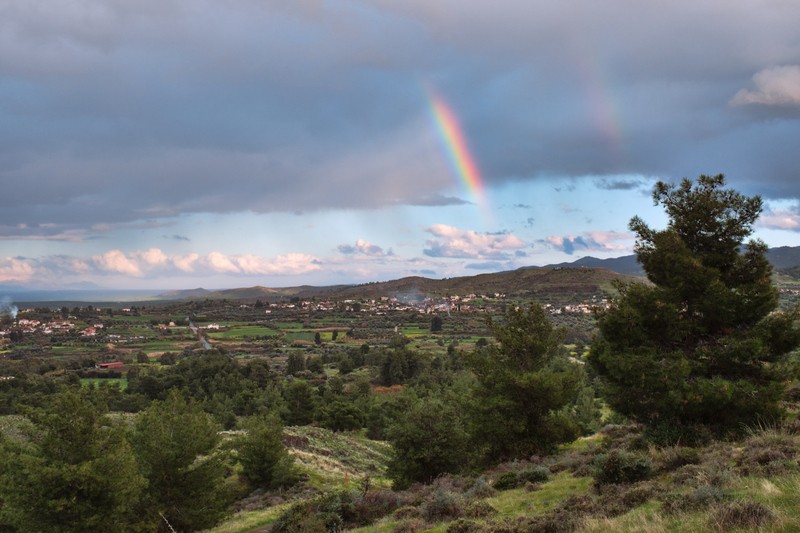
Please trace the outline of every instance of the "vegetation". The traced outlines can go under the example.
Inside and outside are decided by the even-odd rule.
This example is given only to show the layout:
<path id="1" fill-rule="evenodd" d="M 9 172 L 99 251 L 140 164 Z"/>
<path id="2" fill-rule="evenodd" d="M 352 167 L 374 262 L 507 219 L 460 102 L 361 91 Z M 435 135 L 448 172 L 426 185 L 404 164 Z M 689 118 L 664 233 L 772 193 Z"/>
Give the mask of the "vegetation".
<path id="1" fill-rule="evenodd" d="M 482 453 L 485 464 L 492 464 L 502 460 L 552 451 L 557 444 L 573 440 L 579 433 L 579 428 L 559 410 L 575 401 L 582 379 L 580 366 L 569 363 L 558 355 L 564 332 L 554 328 L 541 307 L 531 305 L 527 311 L 517 308 L 508 308 L 503 325 L 489 319 L 489 325 L 499 343 L 473 352 L 467 357 L 467 365 L 476 377 L 477 385 L 473 391 L 476 429 L 473 436 L 473 445 Z"/>
<path id="2" fill-rule="evenodd" d="M 308 287 L 284 295 L 261 288 L 138 307 L 42 307 L 20 311 L 23 321 L 0 316 L 0 386 L 0 531 L 341 531 L 725 531 L 738 528 L 783 531 L 800 530 L 800 436 L 800 376 L 795 279 L 772 276 L 762 243 L 746 241 L 762 203 L 725 189 L 722 177 L 703 177 L 676 187 L 659 183 L 653 195 L 671 217 L 667 229 L 656 232 L 634 217 L 638 255 L 649 281 L 614 283 L 620 276 L 592 269 L 554 268 L 435 281 L 418 278 L 317 292 Z"/>
<path id="3" fill-rule="evenodd" d="M 636 283 L 620 287 L 621 297 L 597 320 L 601 335 L 593 344 L 589 362 L 604 379 L 604 397 L 615 410 L 635 420 L 662 427 L 658 430 L 669 442 L 687 439 L 682 427 L 704 426 L 719 432 L 738 431 L 760 423 L 774 424 L 784 415 L 780 403 L 784 379 L 776 364 L 800 343 L 800 330 L 796 327 L 797 311 L 771 315 L 777 304 L 777 292 L 771 284 L 771 266 L 765 257 L 766 245 L 753 239 L 744 244 L 763 206 L 760 197 L 749 198 L 725 188 L 722 175 L 713 177 L 701 176 L 695 184 L 685 179 L 678 188 L 659 181 L 653 193 L 654 202 L 665 206 L 670 222 L 664 231 L 651 230 L 640 218 L 633 218 L 629 227 L 637 234 L 636 252 L 652 285 Z"/>

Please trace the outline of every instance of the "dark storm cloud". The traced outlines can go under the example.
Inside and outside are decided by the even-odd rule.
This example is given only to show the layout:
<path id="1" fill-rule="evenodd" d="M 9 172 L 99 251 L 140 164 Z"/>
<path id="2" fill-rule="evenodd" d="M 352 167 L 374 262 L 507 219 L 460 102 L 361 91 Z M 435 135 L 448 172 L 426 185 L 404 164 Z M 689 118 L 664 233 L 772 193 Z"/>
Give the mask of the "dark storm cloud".
<path id="1" fill-rule="evenodd" d="M 393 204 L 454 205 L 465 201 L 447 194 L 454 182 L 427 113 L 423 81 L 434 85 L 458 115 L 486 182 L 590 176 L 615 189 L 634 185 L 635 175 L 670 179 L 724 171 L 734 186 L 775 198 L 800 196 L 798 91 L 793 83 L 800 71 L 800 11 L 790 2 L 680 0 L 655 6 L 627 1 L 552 3 L 511 0 L 489 3 L 448 0 L 363 1 L 147 0 L 133 1 L 0 2 L 0 236 L 11 237 L 21 230 L 40 237 L 88 232 L 95 223 L 117 224 L 194 212 L 303 211 L 332 208 L 367 208 Z"/>
<path id="2" fill-rule="evenodd" d="M 595 184 L 598 188 L 606 190 L 631 190 L 643 187 L 649 187 L 649 183 L 641 179 L 600 179 L 595 181 Z"/>

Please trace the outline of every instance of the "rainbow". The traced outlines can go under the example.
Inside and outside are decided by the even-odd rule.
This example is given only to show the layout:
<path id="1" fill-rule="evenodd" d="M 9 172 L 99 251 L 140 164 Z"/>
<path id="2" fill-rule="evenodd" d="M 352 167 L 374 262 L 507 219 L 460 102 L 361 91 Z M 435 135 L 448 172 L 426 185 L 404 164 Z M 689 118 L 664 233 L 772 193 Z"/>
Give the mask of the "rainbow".
<path id="1" fill-rule="evenodd" d="M 441 139 L 454 173 L 460 180 L 475 202 L 488 217 L 489 212 L 484 185 L 477 165 L 469 150 L 464 133 L 455 114 L 443 99 L 430 87 L 425 87 L 431 115 Z"/>

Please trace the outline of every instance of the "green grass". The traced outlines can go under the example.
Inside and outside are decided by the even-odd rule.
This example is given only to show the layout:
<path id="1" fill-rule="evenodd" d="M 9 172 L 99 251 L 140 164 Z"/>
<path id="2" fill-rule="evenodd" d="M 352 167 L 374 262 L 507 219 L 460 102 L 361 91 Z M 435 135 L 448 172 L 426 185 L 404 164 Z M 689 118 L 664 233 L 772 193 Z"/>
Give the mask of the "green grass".
<path id="1" fill-rule="evenodd" d="M 541 485 L 541 490 L 530 492 L 523 488 L 503 491 L 485 500 L 504 516 L 519 516 L 541 514 L 553 508 L 559 503 L 571 495 L 582 495 L 588 493 L 593 479 L 585 477 L 576 478 L 567 473 L 562 473 Z"/>
<path id="2" fill-rule="evenodd" d="M 357 432 L 334 432 L 321 428 L 309 426 L 285 427 L 284 434 L 299 439 L 307 439 L 307 443 L 289 449 L 295 457 L 297 465 L 310 476 L 312 485 L 327 490 L 347 485 L 355 487 L 358 480 L 369 474 L 374 484 L 388 485 L 385 475 L 386 466 L 389 458 L 390 448 L 387 443 L 368 439 Z"/>
<path id="3" fill-rule="evenodd" d="M 115 384 L 122 390 L 127 389 L 128 383 L 127 378 L 81 378 L 80 381 L 81 385 L 85 386 L 90 385 Z"/>
<path id="4" fill-rule="evenodd" d="M 283 504 L 265 509 L 254 511 L 243 511 L 235 514 L 230 519 L 210 530 L 206 530 L 210 533 L 247 533 L 258 529 L 268 525 L 275 521 L 285 509 L 292 504 Z"/>
<path id="5" fill-rule="evenodd" d="M 225 331 L 213 332 L 208 332 L 208 336 L 213 339 L 239 339 L 247 337 L 268 336 L 274 336 L 280 334 L 277 330 L 261 326 L 237 326 Z"/>

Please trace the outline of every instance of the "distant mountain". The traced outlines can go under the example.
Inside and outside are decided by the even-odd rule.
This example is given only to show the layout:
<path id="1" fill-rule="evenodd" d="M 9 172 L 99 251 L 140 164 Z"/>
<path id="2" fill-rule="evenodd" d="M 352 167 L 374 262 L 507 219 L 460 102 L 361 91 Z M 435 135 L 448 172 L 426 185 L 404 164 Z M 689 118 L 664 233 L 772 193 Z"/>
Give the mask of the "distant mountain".
<path id="1" fill-rule="evenodd" d="M 800 246 L 791 247 L 787 246 L 770 248 L 767 255 L 769 260 L 777 270 L 789 269 L 800 266 Z"/>
<path id="2" fill-rule="evenodd" d="M 601 259 L 590 256 L 583 257 L 573 262 L 547 265 L 543 268 L 570 267 L 605 268 L 621 274 L 636 276 L 643 276 L 644 272 L 641 265 L 638 262 L 635 255 L 630 255 L 615 258 Z"/>
<path id="3" fill-rule="evenodd" d="M 156 297 L 164 299 L 185 299 L 189 298 L 202 296 L 207 294 L 211 291 L 201 288 L 194 288 L 196 289 L 174 290 L 168 291 L 160 294 Z"/>
<path id="4" fill-rule="evenodd" d="M 587 256 L 572 262 L 547 265 L 541 268 L 574 267 L 605 268 L 621 274 L 636 276 L 644 276 L 644 272 L 635 255 L 628 255 L 615 258 L 603 259 Z M 792 247 L 785 246 L 768 249 L 767 258 L 776 270 L 788 270 L 793 269 L 796 273 L 800 264 L 800 246 Z"/>

